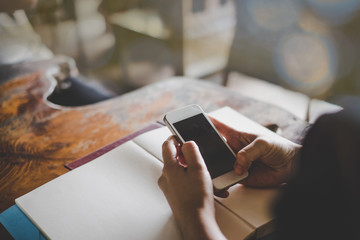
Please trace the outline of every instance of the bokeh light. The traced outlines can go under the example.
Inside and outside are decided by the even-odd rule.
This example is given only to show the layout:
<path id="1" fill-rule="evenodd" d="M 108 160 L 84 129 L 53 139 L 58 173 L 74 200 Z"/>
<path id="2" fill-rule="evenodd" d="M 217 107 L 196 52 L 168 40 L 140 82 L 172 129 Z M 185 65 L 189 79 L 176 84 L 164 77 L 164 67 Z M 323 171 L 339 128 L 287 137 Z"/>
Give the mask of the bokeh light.
<path id="1" fill-rule="evenodd" d="M 297 23 L 301 10 L 300 6 L 298 1 L 290 0 L 275 0 L 271 1 L 265 0 L 248 0 L 246 3 L 246 8 L 252 20 L 255 24 L 255 26 L 250 26 L 249 25 L 250 29 L 256 28 L 260 28 L 263 30 L 277 31 L 282 30 Z"/>
<path id="2" fill-rule="evenodd" d="M 275 68 L 284 81 L 292 88 L 297 89 L 309 95 L 315 96 L 321 94 L 330 88 L 336 76 L 337 62 L 337 57 L 332 40 L 329 38 L 311 33 L 302 32 L 293 32 L 286 35 L 281 39 L 275 52 L 274 59 Z"/>

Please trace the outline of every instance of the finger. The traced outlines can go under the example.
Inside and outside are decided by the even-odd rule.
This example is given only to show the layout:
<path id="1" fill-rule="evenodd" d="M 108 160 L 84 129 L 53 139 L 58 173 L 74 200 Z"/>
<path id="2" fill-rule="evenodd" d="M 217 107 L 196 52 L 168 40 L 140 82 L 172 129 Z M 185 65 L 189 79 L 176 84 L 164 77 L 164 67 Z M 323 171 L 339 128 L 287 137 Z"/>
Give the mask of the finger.
<path id="1" fill-rule="evenodd" d="M 237 131 L 223 123 L 219 121 L 214 118 L 209 116 L 209 118 L 213 124 L 219 132 L 224 137 L 227 139 L 232 137 L 233 133 Z"/>
<path id="2" fill-rule="evenodd" d="M 182 147 L 182 152 L 184 156 L 185 160 L 189 170 L 192 169 L 203 169 L 204 167 L 206 168 L 204 161 L 198 147 L 195 142 L 191 141 L 184 143 Z"/>
<path id="3" fill-rule="evenodd" d="M 227 198 L 229 195 L 229 193 L 227 189 L 219 191 L 216 191 L 214 188 L 214 195 L 221 198 Z"/>
<path id="4" fill-rule="evenodd" d="M 176 140 L 174 136 L 171 136 L 163 143 L 162 148 L 162 154 L 164 163 L 164 167 L 171 167 L 177 165 L 178 165 L 177 160 L 177 145 L 179 144 Z"/>
<path id="5" fill-rule="evenodd" d="M 269 149 L 269 144 L 267 140 L 262 138 L 257 138 L 257 139 L 245 147 L 237 153 L 237 158 L 236 162 L 234 166 L 234 170 L 236 174 L 241 175 L 247 172 L 249 169 L 253 161 L 259 159 L 267 153 Z"/>
<path id="6" fill-rule="evenodd" d="M 284 182 L 284 180 L 286 176 L 283 172 L 274 170 L 274 169 L 259 161 L 256 162 L 253 163 L 257 166 L 253 166 L 250 170 L 249 168 L 249 176 L 240 182 L 242 184 L 246 186 L 253 187 L 271 187 L 276 186 Z"/>
<path id="7" fill-rule="evenodd" d="M 215 127 L 218 131 L 223 137 L 227 142 L 231 148 L 235 151 L 239 151 L 240 149 L 244 147 L 243 141 L 241 141 L 241 138 L 247 135 L 245 134 L 247 133 L 243 133 L 236 130 L 219 121 L 214 118 L 210 117 L 211 120 Z"/>
<path id="8" fill-rule="evenodd" d="M 225 138 L 229 145 L 234 151 L 238 151 L 248 144 L 252 142 L 257 136 L 256 135 L 240 131 L 238 131 L 215 119 L 210 117 L 210 118 L 214 125 L 221 135 Z"/>
<path id="9" fill-rule="evenodd" d="M 187 164 L 182 152 L 181 147 L 182 146 L 177 146 L 177 150 L 178 154 L 177 156 L 178 164 L 185 168 L 187 168 Z"/>

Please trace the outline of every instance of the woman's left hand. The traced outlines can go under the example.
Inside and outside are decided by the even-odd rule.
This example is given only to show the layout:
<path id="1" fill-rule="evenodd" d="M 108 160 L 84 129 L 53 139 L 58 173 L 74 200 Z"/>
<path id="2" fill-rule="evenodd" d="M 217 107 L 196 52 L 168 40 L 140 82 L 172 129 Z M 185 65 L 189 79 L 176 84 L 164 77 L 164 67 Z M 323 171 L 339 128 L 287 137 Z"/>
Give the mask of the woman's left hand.
<path id="1" fill-rule="evenodd" d="M 162 149 L 164 164 L 163 172 L 158 181 L 159 186 L 164 193 L 169 204 L 174 214 L 176 220 L 185 239 L 207 239 L 216 236 L 220 239 L 224 238 L 215 220 L 215 214 L 213 188 L 211 178 L 200 152 L 197 145 L 193 142 L 186 142 L 181 146 L 176 140 L 174 136 L 167 139 L 163 144 Z"/>

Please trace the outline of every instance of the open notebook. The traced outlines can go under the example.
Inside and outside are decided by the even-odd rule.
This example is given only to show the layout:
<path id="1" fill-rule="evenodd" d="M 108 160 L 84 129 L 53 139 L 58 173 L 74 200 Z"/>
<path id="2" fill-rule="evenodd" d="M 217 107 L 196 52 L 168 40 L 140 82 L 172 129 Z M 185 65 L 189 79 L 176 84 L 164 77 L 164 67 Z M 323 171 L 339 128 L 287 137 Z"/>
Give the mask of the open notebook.
<path id="1" fill-rule="evenodd" d="M 49 182 L 17 199 L 16 203 L 46 237 L 53 239 L 182 239 L 177 227 L 170 208 L 163 194 L 157 185 L 157 181 L 161 174 L 162 168 L 161 146 L 163 142 L 171 133 L 165 126 L 145 133 L 119 146 L 90 162 Z M 216 217 L 222 231 L 230 239 L 244 239 L 252 236 L 261 237 L 271 231 L 273 218 L 270 213 L 271 202 L 277 193 L 277 189 L 260 189 L 246 188 L 240 184 L 230 188 L 230 196 L 225 199 L 216 198 Z M 225 107 L 211 113 L 210 115 L 236 129 L 276 137 L 281 137 L 267 129 L 229 108 Z"/>

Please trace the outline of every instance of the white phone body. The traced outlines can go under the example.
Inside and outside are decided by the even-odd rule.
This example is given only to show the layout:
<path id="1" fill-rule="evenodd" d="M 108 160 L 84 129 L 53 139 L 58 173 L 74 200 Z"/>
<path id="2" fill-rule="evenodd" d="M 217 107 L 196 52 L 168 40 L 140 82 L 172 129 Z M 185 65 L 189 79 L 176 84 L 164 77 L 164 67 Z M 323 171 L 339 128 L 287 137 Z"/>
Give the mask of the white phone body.
<path id="1" fill-rule="evenodd" d="M 164 121 L 167 126 L 180 142 L 182 144 L 187 141 L 193 140 L 198 146 L 212 178 L 213 187 L 217 190 L 223 190 L 237 183 L 248 176 L 248 173 L 244 174 L 240 176 L 236 174 L 233 169 L 233 166 L 236 160 L 236 155 L 208 118 L 200 106 L 194 104 L 167 113 L 164 117 Z"/>

